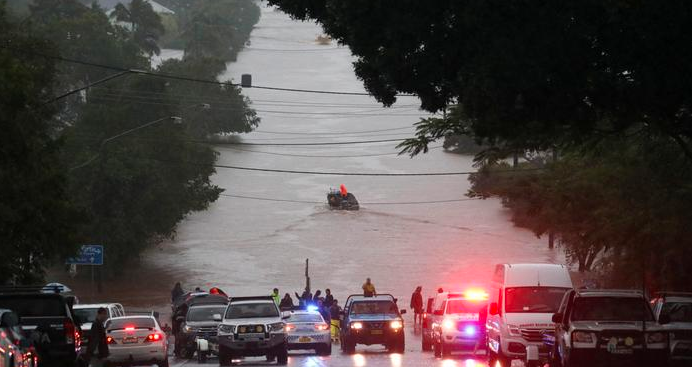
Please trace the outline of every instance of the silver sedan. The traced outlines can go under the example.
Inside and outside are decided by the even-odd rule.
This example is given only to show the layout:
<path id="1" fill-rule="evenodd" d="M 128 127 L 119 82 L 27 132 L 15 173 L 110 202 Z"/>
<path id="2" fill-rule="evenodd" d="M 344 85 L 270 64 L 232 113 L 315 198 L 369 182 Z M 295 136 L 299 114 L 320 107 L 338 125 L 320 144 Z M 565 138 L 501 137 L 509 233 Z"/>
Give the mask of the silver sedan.
<path id="1" fill-rule="evenodd" d="M 286 328 L 288 336 L 288 346 L 289 350 L 314 350 L 319 355 L 330 355 L 332 346 L 331 341 L 330 327 L 325 321 L 318 311 L 294 311 L 286 322 Z"/>

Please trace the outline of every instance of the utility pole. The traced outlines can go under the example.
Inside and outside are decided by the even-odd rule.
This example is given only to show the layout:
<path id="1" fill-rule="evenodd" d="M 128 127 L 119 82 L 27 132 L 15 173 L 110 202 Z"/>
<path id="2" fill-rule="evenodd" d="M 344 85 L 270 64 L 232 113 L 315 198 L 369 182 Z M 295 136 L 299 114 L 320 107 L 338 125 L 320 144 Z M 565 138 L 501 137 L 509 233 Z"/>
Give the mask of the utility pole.
<path id="1" fill-rule="evenodd" d="M 311 289 L 309 273 L 309 259 L 306 259 L 305 263 L 305 267 L 306 289 L 309 293 L 311 292 L 310 289 Z"/>

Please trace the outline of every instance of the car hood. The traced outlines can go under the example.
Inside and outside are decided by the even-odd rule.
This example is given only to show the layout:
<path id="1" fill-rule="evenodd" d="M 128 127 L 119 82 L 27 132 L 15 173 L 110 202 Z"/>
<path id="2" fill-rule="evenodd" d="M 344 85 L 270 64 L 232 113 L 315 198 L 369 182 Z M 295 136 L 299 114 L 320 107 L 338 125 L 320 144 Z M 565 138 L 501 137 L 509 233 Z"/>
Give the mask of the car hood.
<path id="1" fill-rule="evenodd" d="M 188 321 L 184 324 L 193 327 L 202 327 L 213 326 L 217 326 L 221 323 L 217 321 Z"/>
<path id="2" fill-rule="evenodd" d="M 231 319 L 226 319 L 222 322 L 225 324 L 240 325 L 247 325 L 270 324 L 276 323 L 284 321 L 278 317 L 272 317 L 270 318 L 253 318 Z"/>
<path id="3" fill-rule="evenodd" d="M 361 315 L 350 315 L 349 318 L 352 321 L 389 321 L 402 319 L 396 315 L 380 314 L 363 314 Z"/>
<path id="4" fill-rule="evenodd" d="M 585 330 L 599 332 L 606 330 L 638 331 L 642 331 L 642 322 L 609 321 L 605 322 L 589 321 L 575 321 L 571 323 L 571 329 L 576 330 Z M 662 330 L 662 326 L 654 322 L 647 322 L 646 327 L 647 331 L 653 331 Z"/>
<path id="5" fill-rule="evenodd" d="M 555 326 L 552 320 L 553 313 L 505 313 L 505 319 L 508 325 L 515 327 L 522 328 L 551 328 Z"/>

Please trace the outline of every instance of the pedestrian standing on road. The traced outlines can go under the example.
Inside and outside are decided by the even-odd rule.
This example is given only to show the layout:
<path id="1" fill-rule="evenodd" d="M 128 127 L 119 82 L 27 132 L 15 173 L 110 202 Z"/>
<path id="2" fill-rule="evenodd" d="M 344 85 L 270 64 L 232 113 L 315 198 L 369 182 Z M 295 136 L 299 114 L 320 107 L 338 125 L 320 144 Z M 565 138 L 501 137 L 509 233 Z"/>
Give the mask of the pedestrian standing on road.
<path id="1" fill-rule="evenodd" d="M 279 293 L 279 289 L 274 287 L 273 292 L 271 295 L 276 305 L 279 306 L 281 302 L 281 299 Z"/>
<path id="2" fill-rule="evenodd" d="M 286 310 L 290 310 L 293 309 L 294 305 L 293 301 L 289 293 L 286 293 L 279 305 L 279 307 L 282 311 Z"/>
<path id="3" fill-rule="evenodd" d="M 176 282 L 171 292 L 171 302 L 174 303 L 180 297 L 184 294 L 184 290 L 183 290 L 180 282 Z"/>
<path id="4" fill-rule="evenodd" d="M 317 290 L 315 293 L 313 298 L 312 301 L 314 305 L 318 305 L 319 300 L 320 302 L 321 296 L 321 290 Z"/>
<path id="5" fill-rule="evenodd" d="M 299 302 L 299 306 L 301 309 L 305 309 L 312 301 L 312 293 L 310 293 L 309 289 L 306 287 L 302 295 L 299 295 L 296 291 L 295 294 Z"/>
<path id="6" fill-rule="evenodd" d="M 331 316 L 330 309 L 326 307 L 325 306 L 322 300 L 318 300 L 316 304 L 318 308 L 318 312 L 320 313 L 327 324 L 330 325 L 331 323 Z"/>
<path id="7" fill-rule="evenodd" d="M 326 295 L 325 296 L 325 302 L 324 300 L 325 307 L 329 308 L 332 306 L 334 299 L 330 289 L 328 287 L 325 291 Z"/>
<path id="8" fill-rule="evenodd" d="M 364 296 L 367 297 L 372 297 L 376 295 L 376 290 L 374 284 L 372 283 L 370 278 L 367 278 L 365 283 L 364 283 L 362 287 Z"/>
<path id="9" fill-rule="evenodd" d="M 423 301 L 422 292 L 422 287 L 418 286 L 412 294 L 410 303 L 410 307 L 413 311 L 414 315 L 414 326 L 418 322 L 422 322 Z"/>
<path id="10" fill-rule="evenodd" d="M 92 325 L 87 350 L 84 357 L 91 367 L 105 367 L 106 359 L 109 355 L 109 351 L 104 324 L 108 318 L 108 311 L 102 307 L 97 310 L 97 315 L 95 321 Z"/>
<path id="11" fill-rule="evenodd" d="M 334 299 L 332 304 L 330 308 L 331 324 L 331 334 L 332 342 L 339 342 L 339 333 L 341 314 L 341 308 L 338 304 L 338 300 Z"/>

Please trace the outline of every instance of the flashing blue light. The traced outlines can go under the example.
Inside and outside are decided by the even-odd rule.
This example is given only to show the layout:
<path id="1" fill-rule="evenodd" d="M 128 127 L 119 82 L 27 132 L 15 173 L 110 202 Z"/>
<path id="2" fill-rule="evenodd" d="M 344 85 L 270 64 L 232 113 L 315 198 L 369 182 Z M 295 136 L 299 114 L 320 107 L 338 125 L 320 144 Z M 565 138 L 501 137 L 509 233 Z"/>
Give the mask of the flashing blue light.
<path id="1" fill-rule="evenodd" d="M 307 311 L 314 312 L 319 310 L 319 308 L 317 306 L 313 305 L 308 305 L 307 307 Z"/>
<path id="2" fill-rule="evenodd" d="M 476 326 L 472 325 L 468 325 L 464 327 L 464 331 L 463 331 L 466 336 L 476 336 L 477 332 L 477 330 Z"/>

